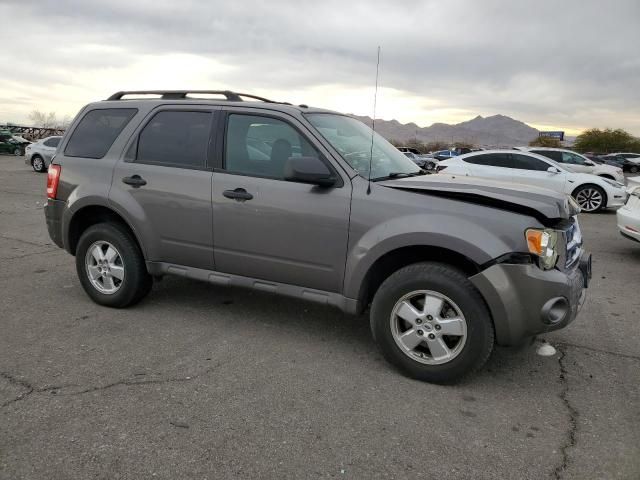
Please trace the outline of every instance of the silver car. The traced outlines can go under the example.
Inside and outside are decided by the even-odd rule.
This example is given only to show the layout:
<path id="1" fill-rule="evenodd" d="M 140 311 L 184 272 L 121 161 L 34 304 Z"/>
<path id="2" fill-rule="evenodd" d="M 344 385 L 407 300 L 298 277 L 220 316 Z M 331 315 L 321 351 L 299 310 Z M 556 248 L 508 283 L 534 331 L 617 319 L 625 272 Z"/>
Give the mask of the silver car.
<path id="1" fill-rule="evenodd" d="M 25 164 L 31 165 L 34 171 L 41 173 L 46 171 L 51 162 L 53 156 L 62 137 L 60 136 L 49 136 L 27 146 L 25 150 Z"/>

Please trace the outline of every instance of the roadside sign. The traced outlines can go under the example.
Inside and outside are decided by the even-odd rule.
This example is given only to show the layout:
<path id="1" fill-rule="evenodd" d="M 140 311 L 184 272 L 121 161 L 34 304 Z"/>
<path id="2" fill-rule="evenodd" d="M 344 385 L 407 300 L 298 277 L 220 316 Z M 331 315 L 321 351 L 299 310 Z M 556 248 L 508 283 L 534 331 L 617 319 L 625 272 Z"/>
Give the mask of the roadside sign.
<path id="1" fill-rule="evenodd" d="M 564 131 L 542 131 L 540 132 L 539 133 L 539 137 L 548 137 L 557 139 L 561 141 L 565 140 L 564 139 Z"/>

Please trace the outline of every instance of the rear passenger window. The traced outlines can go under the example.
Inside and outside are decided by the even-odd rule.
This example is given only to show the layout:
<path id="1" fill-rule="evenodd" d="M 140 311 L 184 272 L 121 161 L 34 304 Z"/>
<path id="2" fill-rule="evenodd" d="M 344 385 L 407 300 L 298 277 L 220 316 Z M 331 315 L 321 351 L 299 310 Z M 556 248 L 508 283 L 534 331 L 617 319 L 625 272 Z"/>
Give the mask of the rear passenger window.
<path id="1" fill-rule="evenodd" d="M 99 109 L 88 112 L 82 119 L 74 131 L 65 149 L 65 155 L 73 157 L 99 158 L 103 158 L 115 140 L 137 111 L 137 109 Z"/>
<path id="2" fill-rule="evenodd" d="M 44 143 L 45 146 L 53 147 L 57 147 L 60 141 L 60 138 L 49 138 L 51 139 L 47 139 Z"/>
<path id="3" fill-rule="evenodd" d="M 509 154 L 505 153 L 493 153 L 491 154 L 486 154 L 474 155 L 470 157 L 464 159 L 465 162 L 480 165 L 499 167 L 508 168 L 513 168 L 510 158 Z"/>
<path id="4" fill-rule="evenodd" d="M 522 154 L 512 154 L 514 164 L 512 168 L 540 171 L 546 171 L 550 166 L 545 162 L 534 157 Z"/>
<path id="5" fill-rule="evenodd" d="M 160 164 L 170 166 L 188 168 L 205 168 L 212 125 L 212 113 L 201 111 L 161 111 L 154 116 L 139 135 L 136 162 L 143 163 Z"/>
<path id="6" fill-rule="evenodd" d="M 298 131 L 286 122 L 268 117 L 238 114 L 230 114 L 228 120 L 225 146 L 225 169 L 232 172 L 261 177 L 284 179 L 284 170 L 286 162 L 290 157 L 311 156 L 319 158 L 320 154 Z"/>

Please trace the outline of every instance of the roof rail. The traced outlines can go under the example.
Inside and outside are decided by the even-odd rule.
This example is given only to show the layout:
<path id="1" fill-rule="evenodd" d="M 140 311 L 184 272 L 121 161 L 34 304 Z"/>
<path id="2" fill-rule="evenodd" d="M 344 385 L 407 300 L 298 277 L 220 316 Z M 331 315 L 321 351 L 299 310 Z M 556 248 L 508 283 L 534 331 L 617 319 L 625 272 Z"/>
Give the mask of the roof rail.
<path id="1" fill-rule="evenodd" d="M 243 97 L 257 100 L 269 103 L 280 103 L 261 97 L 249 94 L 238 93 L 227 90 L 144 90 L 139 90 L 137 91 L 119 91 L 110 96 L 107 100 L 120 100 L 127 95 L 160 95 L 162 99 L 187 99 L 187 94 L 217 94 L 225 96 L 228 101 L 243 101 Z"/>

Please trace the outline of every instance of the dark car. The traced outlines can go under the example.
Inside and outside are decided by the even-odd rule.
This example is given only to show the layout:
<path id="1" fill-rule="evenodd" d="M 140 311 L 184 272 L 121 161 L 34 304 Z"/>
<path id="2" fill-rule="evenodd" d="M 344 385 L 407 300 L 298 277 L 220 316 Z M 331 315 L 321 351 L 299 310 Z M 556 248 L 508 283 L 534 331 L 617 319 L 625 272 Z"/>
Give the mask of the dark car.
<path id="1" fill-rule="evenodd" d="M 609 154 L 600 157 L 601 161 L 606 164 L 616 166 L 622 168 L 624 172 L 637 173 L 640 169 L 640 164 L 637 163 L 619 154 Z"/>
<path id="2" fill-rule="evenodd" d="M 24 142 L 17 140 L 10 131 L 6 130 L 0 130 L 0 154 L 12 154 L 18 156 L 23 155 L 25 146 Z"/>
<path id="3" fill-rule="evenodd" d="M 441 150 L 443 151 L 434 152 L 433 157 L 438 160 L 447 160 L 454 157 L 459 155 L 459 153 L 454 150 Z"/>

